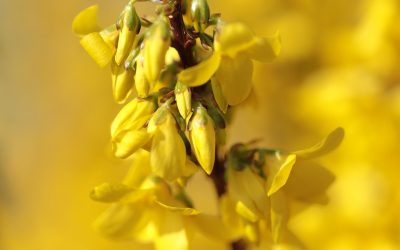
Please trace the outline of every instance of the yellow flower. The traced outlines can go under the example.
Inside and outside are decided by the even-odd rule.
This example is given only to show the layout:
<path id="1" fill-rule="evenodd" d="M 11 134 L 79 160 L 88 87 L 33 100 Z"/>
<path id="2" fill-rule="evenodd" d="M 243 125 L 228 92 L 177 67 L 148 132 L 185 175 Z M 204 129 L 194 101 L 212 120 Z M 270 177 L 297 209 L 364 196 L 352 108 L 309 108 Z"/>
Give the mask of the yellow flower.
<path id="1" fill-rule="evenodd" d="M 149 175 L 151 171 L 150 164 L 150 153 L 144 150 L 139 150 L 132 156 L 133 163 L 127 175 L 122 183 L 116 184 L 111 184 L 105 183 L 93 189 L 91 196 L 94 200 L 113 204 L 103 214 L 98 217 L 94 223 L 94 228 L 100 233 L 105 236 L 116 239 L 134 239 L 143 242 L 154 242 L 156 250 L 164 250 L 171 249 L 171 245 L 176 249 L 188 250 L 192 246 L 191 242 L 196 234 L 200 234 L 207 238 L 221 241 L 228 242 L 230 238 L 225 227 L 219 217 L 209 215 L 201 214 L 196 210 L 187 206 L 180 200 L 174 196 L 171 190 L 165 182 L 158 177 Z"/>
<path id="2" fill-rule="evenodd" d="M 150 118 L 154 111 L 155 107 L 153 102 L 136 98 L 124 106 L 113 121 L 111 127 L 111 136 L 114 154 L 119 158 L 125 158 L 129 156 L 137 150 L 142 147 L 150 140 L 151 136 L 147 131 L 147 129 L 143 127 Z"/>
<path id="3" fill-rule="evenodd" d="M 202 167 L 206 172 L 207 174 L 211 174 L 214 166 L 215 156 L 215 146 L 216 148 L 215 139 L 215 132 L 213 120 L 211 118 L 208 114 L 206 109 L 203 106 L 199 105 L 196 109 L 193 117 L 190 123 L 190 137 L 192 146 L 197 159 Z"/>
<path id="4" fill-rule="evenodd" d="M 225 111 L 225 102 L 230 105 L 236 105 L 244 101 L 249 94 L 251 90 L 253 66 L 252 65 L 252 59 L 262 61 L 269 61 L 276 57 L 280 51 L 280 47 L 279 34 L 275 34 L 273 37 L 265 38 L 256 37 L 248 27 L 240 23 L 229 23 L 221 26 L 216 36 L 214 46 L 215 51 L 211 56 L 197 65 L 186 69 L 179 73 L 178 78 L 179 81 L 191 87 L 199 86 L 204 84 L 214 77 L 216 78 L 213 82 L 213 86 L 214 95 L 217 96 L 219 105 Z"/>

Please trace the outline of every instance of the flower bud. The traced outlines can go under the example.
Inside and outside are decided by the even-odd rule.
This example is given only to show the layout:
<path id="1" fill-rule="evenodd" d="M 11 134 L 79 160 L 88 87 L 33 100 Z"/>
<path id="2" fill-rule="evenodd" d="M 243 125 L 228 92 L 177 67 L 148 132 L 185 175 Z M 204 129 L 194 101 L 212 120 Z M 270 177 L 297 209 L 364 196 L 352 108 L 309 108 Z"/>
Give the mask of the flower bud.
<path id="1" fill-rule="evenodd" d="M 134 71 L 131 69 L 125 69 L 124 65 L 123 64 L 119 66 L 114 62 L 112 62 L 111 68 L 113 97 L 117 103 L 124 103 L 129 96 L 132 91 L 132 89 L 134 82 Z"/>
<path id="2" fill-rule="evenodd" d="M 136 91 L 138 95 L 138 97 L 144 98 L 148 96 L 150 91 L 150 85 L 148 81 L 145 76 L 144 65 L 144 58 L 142 54 L 142 52 L 138 57 L 136 63 L 135 83 Z"/>
<path id="3" fill-rule="evenodd" d="M 197 107 L 189 128 L 190 132 L 190 137 L 193 148 L 198 161 L 207 174 L 211 174 L 214 165 L 215 157 L 215 133 L 213 121 L 207 113 L 207 111 L 203 106 Z"/>
<path id="4" fill-rule="evenodd" d="M 125 130 L 131 129 L 132 130 L 137 130 L 144 126 L 144 125 L 150 118 L 154 112 L 155 106 L 152 101 L 136 98 L 131 101 L 122 108 L 113 121 L 111 125 L 111 136 L 112 138 L 116 137 L 119 132 Z"/>
<path id="5" fill-rule="evenodd" d="M 137 33 L 139 32 L 141 25 L 140 19 L 137 14 L 133 5 L 133 3 L 129 3 L 125 8 L 122 14 L 120 22 L 121 27 L 115 58 L 116 63 L 119 65 L 121 64 L 128 54 L 130 50 Z"/>
<path id="6" fill-rule="evenodd" d="M 144 44 L 144 69 L 145 75 L 147 79 L 151 85 L 155 84 L 159 77 L 161 71 L 165 65 L 165 56 L 170 45 L 170 37 L 169 28 L 167 24 L 162 20 L 157 20 L 150 29 L 145 39 Z"/>
<path id="7" fill-rule="evenodd" d="M 207 0 L 192 0 L 191 9 L 191 14 L 194 25 L 196 31 L 200 32 L 204 31 L 207 27 L 209 20 L 210 16 L 210 12 Z"/>
<path id="8" fill-rule="evenodd" d="M 178 109 L 181 116 L 186 119 L 189 115 L 191 111 L 191 94 L 189 88 L 185 85 L 179 82 L 178 81 L 175 87 L 175 96 L 177 104 Z"/>

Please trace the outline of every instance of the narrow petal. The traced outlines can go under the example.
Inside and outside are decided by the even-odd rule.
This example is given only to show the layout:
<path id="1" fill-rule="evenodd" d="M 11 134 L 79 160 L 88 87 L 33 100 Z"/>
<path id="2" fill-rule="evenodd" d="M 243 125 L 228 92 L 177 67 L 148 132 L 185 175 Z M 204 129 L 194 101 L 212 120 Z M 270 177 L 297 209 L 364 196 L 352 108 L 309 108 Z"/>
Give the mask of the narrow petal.
<path id="1" fill-rule="evenodd" d="M 96 4 L 85 9 L 78 14 L 74 19 L 72 25 L 72 29 L 75 34 L 82 36 L 87 35 L 87 34 L 99 31 L 100 29 L 97 23 L 97 19 L 98 7 Z"/>
<path id="2" fill-rule="evenodd" d="M 90 197 L 94 200 L 102 202 L 115 202 L 119 201 L 122 197 L 131 191 L 132 191 L 132 188 L 123 184 L 117 183 L 118 184 L 103 183 L 93 189 L 90 195 Z"/>
<path id="3" fill-rule="evenodd" d="M 210 57 L 196 65 L 192 67 L 188 68 L 184 70 L 178 74 L 178 81 L 190 87 L 194 87 L 202 85 L 206 83 L 212 77 L 219 67 L 221 58 L 219 53 L 215 52 Z"/>
<path id="4" fill-rule="evenodd" d="M 276 192 L 285 185 L 287 181 L 292 170 L 292 168 L 296 161 L 296 155 L 292 154 L 288 155 L 282 155 L 278 154 L 274 156 L 267 158 L 266 168 L 267 176 L 266 188 L 268 196 L 270 196 Z"/>
<path id="5" fill-rule="evenodd" d="M 342 141 L 344 137 L 344 129 L 340 127 L 338 127 L 333 131 L 325 138 L 321 141 L 313 146 L 307 149 L 298 151 L 293 153 L 300 157 L 305 158 L 314 158 L 328 153 L 332 151 L 338 147 Z"/>
<path id="6" fill-rule="evenodd" d="M 107 65 L 111 60 L 114 54 L 115 48 L 112 47 L 106 42 L 104 40 L 100 35 L 99 33 L 95 32 L 93 32 L 82 37 L 80 41 L 80 43 L 85 50 L 100 67 L 103 67 Z"/>
<path id="7" fill-rule="evenodd" d="M 276 193 L 270 197 L 271 201 L 271 228 L 273 240 L 276 242 L 279 242 L 282 236 L 287 230 L 288 213 L 288 209 L 287 205 L 286 198 L 283 192 L 282 193 L 281 191 Z"/>
<path id="8" fill-rule="evenodd" d="M 178 206 L 181 205 L 170 201 L 161 201 L 157 200 L 154 202 L 160 206 L 172 212 L 177 212 L 181 214 L 186 216 L 197 215 L 200 213 L 199 211 L 193 208 Z"/>

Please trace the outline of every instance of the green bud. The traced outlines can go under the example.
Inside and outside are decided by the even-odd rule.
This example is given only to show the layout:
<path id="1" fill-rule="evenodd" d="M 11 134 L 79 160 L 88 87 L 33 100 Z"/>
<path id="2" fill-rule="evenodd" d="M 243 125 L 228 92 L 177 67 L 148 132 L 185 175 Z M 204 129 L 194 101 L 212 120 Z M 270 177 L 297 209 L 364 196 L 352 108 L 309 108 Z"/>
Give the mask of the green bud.
<path id="1" fill-rule="evenodd" d="M 205 30 L 207 28 L 210 16 L 210 12 L 207 0 L 193 0 L 192 2 L 191 9 L 191 13 L 194 25 L 196 31 L 201 32 Z"/>

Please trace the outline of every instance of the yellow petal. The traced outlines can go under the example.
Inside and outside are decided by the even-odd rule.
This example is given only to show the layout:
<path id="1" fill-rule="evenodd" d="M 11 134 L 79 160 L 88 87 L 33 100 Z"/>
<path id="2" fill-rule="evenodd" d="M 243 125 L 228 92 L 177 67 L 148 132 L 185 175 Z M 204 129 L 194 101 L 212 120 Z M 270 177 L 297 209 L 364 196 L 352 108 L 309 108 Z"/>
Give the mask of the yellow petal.
<path id="1" fill-rule="evenodd" d="M 222 93 L 226 100 L 229 105 L 236 105 L 241 103 L 248 97 L 251 92 L 252 86 L 253 62 L 249 59 L 247 55 L 242 53 L 233 58 L 224 56 L 221 62 L 221 66 L 216 73 L 216 78 L 221 85 Z"/>
<path id="2" fill-rule="evenodd" d="M 291 197 L 305 202 L 312 202 L 316 201 L 327 191 L 328 187 L 332 184 L 335 179 L 334 175 L 330 171 L 316 163 L 306 160 L 301 160 L 301 159 L 297 161 L 296 166 L 292 171 L 289 179 L 286 184 L 284 188 L 285 192 Z"/>
<path id="3" fill-rule="evenodd" d="M 223 92 L 221 85 L 218 80 L 214 77 L 212 77 L 211 80 L 211 84 L 214 98 L 220 110 L 224 113 L 226 113 L 228 108 L 228 104 L 224 95 Z"/>
<path id="4" fill-rule="evenodd" d="M 85 50 L 100 67 L 103 67 L 107 65 L 111 60 L 113 56 L 115 49 L 112 47 L 106 42 L 104 40 L 100 35 L 99 33 L 95 32 L 93 32 L 82 37 L 80 41 L 80 43 Z"/>
<path id="5" fill-rule="evenodd" d="M 124 65 L 119 66 L 115 64 L 117 63 L 112 62 L 111 65 L 112 65 L 111 69 L 112 73 L 112 84 L 113 96 L 116 102 L 122 104 L 120 103 L 124 103 L 129 96 L 132 91 L 132 89 L 134 82 L 134 71 L 131 69 L 125 69 Z"/>
<path id="6" fill-rule="evenodd" d="M 248 240 L 253 243 L 256 244 L 258 244 L 260 240 L 260 234 L 258 226 L 258 223 L 250 222 L 245 222 L 244 229 L 245 234 Z"/>
<path id="7" fill-rule="evenodd" d="M 287 181 L 292 170 L 292 168 L 296 161 L 296 155 L 292 154 L 288 155 L 283 155 L 277 154 L 272 157 L 267 157 L 266 168 L 267 177 L 266 188 L 268 196 L 270 196 L 276 192 L 285 185 Z"/>
<path id="8" fill-rule="evenodd" d="M 120 130 L 135 130 L 139 129 L 149 120 L 155 109 L 155 104 L 151 101 L 136 98 L 131 101 L 122 108 L 113 121 L 111 125 L 111 137 L 114 138 Z"/>
<path id="9" fill-rule="evenodd" d="M 151 166 L 153 173 L 169 181 L 173 181 L 182 176 L 183 176 L 183 170 L 185 166 L 186 158 L 186 151 L 184 143 L 177 130 L 175 119 L 171 114 L 168 114 L 165 122 L 160 125 L 153 138 L 151 152 Z"/>
<path id="10" fill-rule="evenodd" d="M 186 164 L 183 172 L 183 176 L 185 177 L 189 177 L 196 173 L 199 169 L 197 165 L 187 158 L 186 160 Z"/>
<path id="11" fill-rule="evenodd" d="M 146 209 L 143 204 L 139 203 L 133 205 L 121 205 L 117 204 L 112 206 L 99 216 L 95 221 L 93 225 L 94 229 L 98 232 L 104 236 L 115 239 L 129 239 L 133 238 L 136 233 L 141 230 L 146 226 L 147 222 L 145 215 Z"/>
<path id="12" fill-rule="evenodd" d="M 142 149 L 138 149 L 132 156 L 131 158 L 132 162 L 128 172 L 124 178 L 122 182 L 124 184 L 137 189 L 151 172 L 150 165 L 150 153 L 147 151 Z"/>
<path id="13" fill-rule="evenodd" d="M 213 239 L 221 241 L 228 241 L 232 240 L 232 236 L 229 232 L 228 226 L 224 224 L 220 216 L 208 215 L 204 214 L 201 214 L 197 215 L 190 218 L 193 222 L 197 230 L 195 230 L 210 239 Z"/>
<path id="14" fill-rule="evenodd" d="M 288 210 L 286 198 L 283 192 L 279 191 L 270 197 L 271 201 L 271 230 L 273 239 L 275 242 L 279 242 L 281 238 L 283 233 L 287 230 L 288 212 Z"/>
<path id="15" fill-rule="evenodd" d="M 78 35 L 82 36 L 91 33 L 99 31 L 100 29 L 97 23 L 97 17 L 98 7 L 96 4 L 85 9 L 78 14 L 74 19 L 72 25 L 73 32 Z"/>
<path id="16" fill-rule="evenodd" d="M 115 202 L 120 200 L 121 198 L 132 190 L 130 187 L 123 184 L 114 184 L 104 183 L 94 188 L 90 194 L 90 197 L 94 200 L 104 202 Z"/>
<path id="17" fill-rule="evenodd" d="M 261 218 L 254 212 L 252 212 L 256 209 L 250 210 L 249 206 L 245 205 L 242 201 L 238 201 L 236 204 L 235 209 L 236 212 L 243 218 L 251 222 L 256 222 Z"/>
<path id="18" fill-rule="evenodd" d="M 333 131 L 324 139 L 322 141 L 307 149 L 298 151 L 293 153 L 300 157 L 305 158 L 314 158 L 328 153 L 332 151 L 339 146 L 344 137 L 344 129 L 340 127 L 338 127 Z"/>
<path id="19" fill-rule="evenodd" d="M 214 166 L 215 156 L 215 134 L 214 125 L 211 117 L 207 114 L 207 110 L 203 107 L 197 107 L 194 116 L 191 122 L 190 131 L 190 137 L 192 146 L 197 159 L 202 167 L 209 176 L 212 171 Z"/>
<path id="20" fill-rule="evenodd" d="M 113 145 L 114 155 L 118 158 L 125 158 L 129 156 L 142 147 L 150 140 L 151 136 L 148 132 L 147 134 L 147 130 L 148 129 L 145 128 L 138 130 L 124 130 L 118 133 L 114 139 L 113 140 Z"/>
<path id="21" fill-rule="evenodd" d="M 197 215 L 200 213 L 199 211 L 193 208 L 178 206 L 180 205 L 176 204 L 166 201 L 161 201 L 157 200 L 154 202 L 160 206 L 172 212 L 177 212 L 181 214 L 186 216 Z"/>
<path id="22" fill-rule="evenodd" d="M 224 194 L 220 199 L 220 213 L 222 217 L 224 224 L 228 227 L 228 231 L 231 236 L 232 239 L 237 239 L 241 237 L 243 233 L 242 228 L 242 220 L 239 216 L 237 212 L 235 210 L 235 204 L 230 197 L 226 194 Z"/>
<path id="23" fill-rule="evenodd" d="M 236 22 L 234 23 L 229 23 L 222 26 L 219 32 L 216 37 L 216 42 L 215 44 L 216 50 L 221 51 L 222 54 L 230 56 L 235 57 L 237 53 L 241 52 L 249 48 L 253 43 L 254 35 L 250 28 L 242 23 Z"/>
<path id="24" fill-rule="evenodd" d="M 228 173 L 228 191 L 230 196 L 235 203 L 236 201 L 236 211 L 244 218 L 252 222 L 257 222 L 260 218 L 264 218 L 267 211 L 268 203 L 267 198 L 261 177 L 258 176 L 252 172 L 249 168 L 245 168 L 245 169 L 241 171 L 231 170 Z"/>
<path id="25" fill-rule="evenodd" d="M 280 53 L 282 47 L 279 32 L 276 32 L 276 34 L 270 37 L 254 37 L 252 45 L 247 49 L 246 53 L 250 56 L 249 57 L 255 60 L 263 62 L 267 62 L 271 61 L 277 57 Z"/>
<path id="26" fill-rule="evenodd" d="M 189 250 L 189 238 L 184 226 L 184 222 L 182 216 L 179 214 L 169 212 L 164 215 L 166 216 L 163 216 L 159 226 L 159 234 L 155 241 L 155 248 L 158 250 L 171 250 L 172 247 L 175 250 Z"/>
<path id="27" fill-rule="evenodd" d="M 212 77 L 219 67 L 221 58 L 219 53 L 214 52 L 211 56 L 198 64 L 192 67 L 185 69 L 178 74 L 178 81 L 190 87 L 194 87 L 202 85 L 206 83 Z"/>

